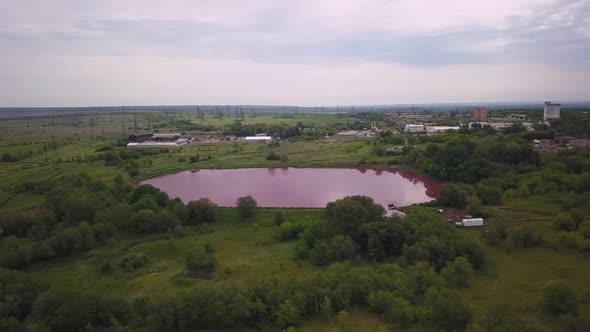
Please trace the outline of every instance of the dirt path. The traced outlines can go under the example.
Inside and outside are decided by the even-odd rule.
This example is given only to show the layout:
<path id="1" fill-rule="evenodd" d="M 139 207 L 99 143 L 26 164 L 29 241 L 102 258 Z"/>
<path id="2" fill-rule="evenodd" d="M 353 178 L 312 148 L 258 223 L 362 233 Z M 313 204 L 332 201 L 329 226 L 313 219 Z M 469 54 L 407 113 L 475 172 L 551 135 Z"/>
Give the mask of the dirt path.
<path id="1" fill-rule="evenodd" d="M 558 214 L 554 213 L 545 211 L 535 210 L 524 208 L 519 208 L 501 207 L 496 207 L 496 209 L 510 211 L 521 212 L 525 212 L 549 217 L 551 216 L 555 216 Z"/>

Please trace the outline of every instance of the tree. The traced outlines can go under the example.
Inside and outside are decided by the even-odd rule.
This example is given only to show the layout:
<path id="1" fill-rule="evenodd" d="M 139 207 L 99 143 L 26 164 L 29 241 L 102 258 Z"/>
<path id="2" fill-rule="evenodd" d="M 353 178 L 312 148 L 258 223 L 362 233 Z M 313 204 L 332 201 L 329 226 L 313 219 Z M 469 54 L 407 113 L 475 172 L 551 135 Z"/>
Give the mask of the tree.
<path id="1" fill-rule="evenodd" d="M 247 219 L 253 216 L 256 206 L 257 208 L 257 204 L 256 200 L 251 196 L 249 195 L 242 197 L 238 198 L 237 203 L 238 212 L 243 221 L 244 220 Z"/>
<path id="2" fill-rule="evenodd" d="M 452 262 L 443 268 L 441 273 L 447 284 L 452 287 L 466 287 L 468 284 L 468 280 L 473 273 L 472 267 L 468 260 L 464 257 L 459 256 Z"/>
<path id="3" fill-rule="evenodd" d="M 323 240 L 318 240 L 314 245 L 309 254 L 312 262 L 316 265 L 325 265 L 329 263 L 330 259 L 330 248 L 327 242 Z"/>
<path id="4" fill-rule="evenodd" d="M 465 330 L 467 326 L 471 323 L 473 316 L 471 308 L 455 296 L 451 296 L 450 294 L 443 294 L 437 298 L 432 305 L 432 320 L 437 326 L 452 330 Z"/>
<path id="5" fill-rule="evenodd" d="M 31 312 L 33 303 L 36 297 L 48 287 L 40 283 L 32 278 L 28 273 L 0 268 L 0 318 L 14 317 L 17 321 L 24 321 Z M 0 331 L 2 331 L 1 326 Z"/>
<path id="6" fill-rule="evenodd" d="M 482 216 L 483 212 L 483 209 L 481 201 L 475 196 L 469 196 L 466 200 L 467 205 L 467 209 L 470 214 L 474 216 Z"/>
<path id="7" fill-rule="evenodd" d="M 575 290 L 567 283 L 560 281 L 552 281 L 544 288 L 543 295 L 543 307 L 545 311 L 553 315 L 570 314 L 577 315 L 577 303 Z"/>
<path id="8" fill-rule="evenodd" d="M 136 211 L 143 210 L 147 210 L 156 211 L 158 210 L 158 206 L 156 202 L 153 198 L 152 195 L 148 195 L 141 198 L 130 206 Z"/>
<path id="9" fill-rule="evenodd" d="M 212 223 L 216 222 L 217 218 L 217 205 L 207 198 L 201 198 L 201 199 L 194 201 L 189 202 L 186 206 L 187 220 L 187 224 L 192 225 L 207 223 Z"/>
<path id="10" fill-rule="evenodd" d="M 33 249 L 31 243 L 27 240 L 18 238 L 14 236 L 10 236 L 2 239 L 0 249 L 0 266 L 10 268 L 20 268 L 28 265 L 32 258 L 33 254 Z"/>
<path id="11" fill-rule="evenodd" d="M 497 186 L 485 185 L 478 185 L 476 189 L 476 193 L 477 197 L 481 200 L 483 204 L 490 205 L 495 205 L 501 203 L 503 193 L 501 188 Z"/>
<path id="12" fill-rule="evenodd" d="M 154 211 L 146 209 L 143 209 L 134 214 L 131 220 L 131 223 L 135 229 L 141 232 L 149 232 L 154 231 L 158 229 L 159 222 L 158 217 Z"/>
<path id="13" fill-rule="evenodd" d="M 438 202 L 443 205 L 453 207 L 460 208 L 464 207 L 467 203 L 467 199 L 468 193 L 460 188 L 459 186 L 452 184 L 447 184 L 442 188 Z"/>
<path id="14" fill-rule="evenodd" d="M 572 218 L 565 216 L 558 216 L 554 221 L 554 228 L 561 231 L 575 231 L 577 227 L 576 223 Z"/>
<path id="15" fill-rule="evenodd" d="M 361 226 L 367 222 L 378 221 L 382 220 L 385 212 L 384 208 L 380 205 L 375 203 L 372 198 L 365 196 L 348 196 L 327 204 L 326 209 L 328 217 L 334 225 L 338 228 L 340 232 L 351 237 L 358 242 L 362 231 Z"/>
<path id="16" fill-rule="evenodd" d="M 275 213 L 274 222 L 274 224 L 277 226 L 279 226 L 283 224 L 285 220 L 285 214 L 283 210 L 280 210 Z"/>
<path id="17" fill-rule="evenodd" d="M 292 300 L 286 300 L 278 306 L 276 315 L 277 317 L 277 323 L 280 327 L 285 328 L 298 325 L 301 321 L 301 315 L 297 307 Z"/>
<path id="18" fill-rule="evenodd" d="M 340 261 L 347 260 L 353 258 L 356 252 L 356 244 L 350 237 L 341 235 L 336 235 L 330 240 L 329 245 L 329 255 L 330 259 L 336 261 Z"/>

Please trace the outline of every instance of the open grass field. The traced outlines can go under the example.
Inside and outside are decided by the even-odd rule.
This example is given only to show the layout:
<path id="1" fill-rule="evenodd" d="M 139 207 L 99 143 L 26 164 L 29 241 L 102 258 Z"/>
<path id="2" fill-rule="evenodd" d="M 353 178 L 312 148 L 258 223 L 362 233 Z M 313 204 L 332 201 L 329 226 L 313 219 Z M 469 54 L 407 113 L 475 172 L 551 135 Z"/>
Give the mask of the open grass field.
<path id="1" fill-rule="evenodd" d="M 151 131 L 162 132 L 178 131 L 172 123 L 180 121 L 201 126 L 212 126 L 219 130 L 240 120 L 244 125 L 255 124 L 277 125 L 281 124 L 294 125 L 300 122 L 306 125 L 318 127 L 356 121 L 352 117 L 346 114 L 335 115 L 321 114 L 270 114 L 266 113 L 253 115 L 249 113 L 245 113 L 244 117 L 236 117 L 232 111 L 230 116 L 217 117 L 215 113 L 206 113 L 202 118 L 195 113 L 185 112 L 174 112 L 166 113 L 162 112 L 110 113 L 93 113 L 71 114 L 58 112 L 34 117 L 4 119 L 0 120 L 0 145 L 11 144 L 49 142 L 54 138 L 59 139 L 97 139 L 121 137 L 126 137 L 131 134 Z"/>
<path id="2" fill-rule="evenodd" d="M 82 290 L 123 295 L 131 299 L 144 295 L 173 294 L 198 285 L 217 283 L 237 283 L 260 279 L 267 279 L 274 276 L 303 277 L 316 269 L 306 262 L 296 263 L 294 259 L 294 241 L 278 242 L 273 235 L 276 228 L 273 223 L 275 209 L 260 209 L 253 219 L 240 222 L 235 209 L 219 208 L 219 222 L 209 226 L 197 227 L 186 227 L 184 237 L 176 238 L 164 234 L 127 238 L 113 239 L 110 244 L 85 253 L 47 264 L 38 264 L 30 270 L 52 284 L 63 287 L 74 287 Z M 184 276 L 186 256 L 190 253 L 202 249 L 206 242 L 213 246 L 218 263 L 214 279 L 193 279 Z M 145 253 L 149 258 L 148 264 L 137 271 L 130 272 L 118 267 L 119 260 L 127 253 Z M 306 220 L 317 220 L 323 218 L 323 209 L 286 209 L 286 220 L 290 222 L 300 222 Z M 111 273 L 101 273 L 101 265 L 107 262 L 112 263 L 115 268 Z"/>

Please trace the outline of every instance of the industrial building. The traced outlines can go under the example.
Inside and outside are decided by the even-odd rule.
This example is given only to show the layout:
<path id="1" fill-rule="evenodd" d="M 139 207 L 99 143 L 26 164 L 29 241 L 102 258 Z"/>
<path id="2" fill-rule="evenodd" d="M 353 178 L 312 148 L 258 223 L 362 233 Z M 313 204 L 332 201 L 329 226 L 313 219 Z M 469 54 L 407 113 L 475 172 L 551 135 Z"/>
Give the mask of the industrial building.
<path id="1" fill-rule="evenodd" d="M 477 107 L 472 109 L 471 114 L 472 114 L 471 119 L 474 122 L 486 122 L 487 120 L 487 116 L 488 110 L 485 108 Z"/>
<path id="2" fill-rule="evenodd" d="M 135 134 L 129 135 L 128 140 L 129 142 L 138 143 L 151 140 L 153 135 L 152 133 L 145 133 L 143 134 Z"/>
<path id="3" fill-rule="evenodd" d="M 552 103 L 549 101 L 544 103 L 544 121 L 554 120 L 560 118 L 560 104 L 558 103 Z"/>
<path id="4" fill-rule="evenodd" d="M 406 124 L 405 127 L 405 131 L 409 133 L 421 133 L 425 132 L 425 126 L 420 124 Z"/>
<path id="5" fill-rule="evenodd" d="M 188 143 L 192 138 L 190 134 L 170 133 L 155 134 L 149 133 L 143 134 L 133 134 L 128 137 L 129 142 L 127 145 L 128 148 L 174 148 Z"/>
<path id="6" fill-rule="evenodd" d="M 261 141 L 271 141 L 272 139 L 272 137 L 270 136 L 260 136 L 256 135 L 258 136 L 246 136 L 245 139 L 247 141 L 254 141 L 252 142 Z"/>
<path id="7" fill-rule="evenodd" d="M 174 141 L 182 137 L 180 133 L 156 133 L 158 134 L 153 134 L 152 139 L 152 140 L 162 142 L 167 142 Z"/>
<path id="8" fill-rule="evenodd" d="M 450 130 L 458 130 L 461 128 L 458 126 L 427 126 L 426 128 L 426 132 L 429 134 L 433 134 L 440 133 Z"/>
<path id="9" fill-rule="evenodd" d="M 145 141 L 140 143 L 132 142 L 127 144 L 128 149 L 129 148 L 175 148 L 185 144 L 189 141 L 186 139 L 178 139 L 177 141 L 173 142 L 163 142 Z"/>

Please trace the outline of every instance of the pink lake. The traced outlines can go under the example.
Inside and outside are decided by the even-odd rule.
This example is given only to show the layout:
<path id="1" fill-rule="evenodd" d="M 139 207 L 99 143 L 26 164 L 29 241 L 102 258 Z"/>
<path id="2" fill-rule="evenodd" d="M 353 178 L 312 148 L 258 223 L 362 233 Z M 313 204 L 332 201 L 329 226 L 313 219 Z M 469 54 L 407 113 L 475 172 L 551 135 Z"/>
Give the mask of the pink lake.
<path id="1" fill-rule="evenodd" d="M 377 168 L 357 167 L 353 168 L 255 168 L 227 169 L 187 171 L 160 176 L 142 181 L 141 184 L 150 184 L 169 194 L 172 198 L 177 197 L 186 203 L 193 200 L 206 197 L 220 206 L 229 207 L 235 206 L 238 197 L 249 195 L 253 196 L 260 207 L 325 207 L 327 203 L 349 195 L 365 195 L 373 198 L 376 202 L 386 206 L 391 203 L 401 206 L 427 202 L 438 197 L 443 181 L 417 175 L 414 171 Z"/>

